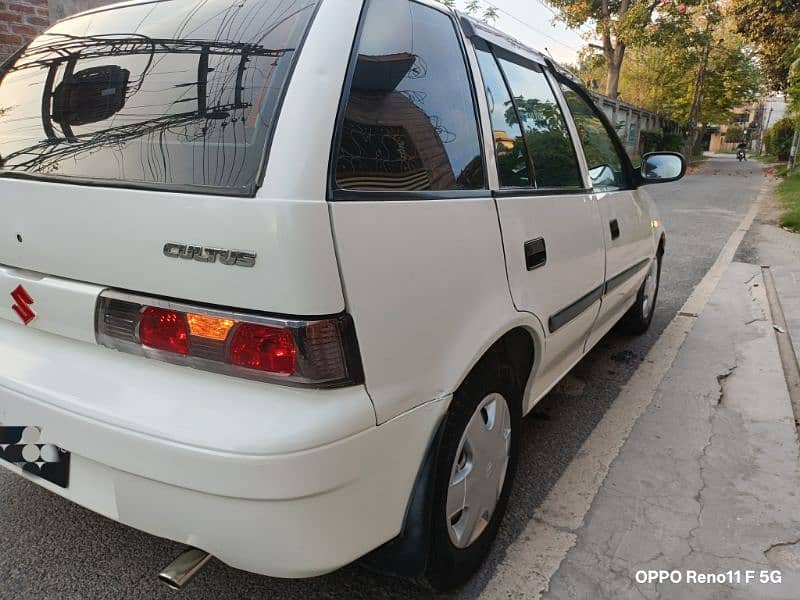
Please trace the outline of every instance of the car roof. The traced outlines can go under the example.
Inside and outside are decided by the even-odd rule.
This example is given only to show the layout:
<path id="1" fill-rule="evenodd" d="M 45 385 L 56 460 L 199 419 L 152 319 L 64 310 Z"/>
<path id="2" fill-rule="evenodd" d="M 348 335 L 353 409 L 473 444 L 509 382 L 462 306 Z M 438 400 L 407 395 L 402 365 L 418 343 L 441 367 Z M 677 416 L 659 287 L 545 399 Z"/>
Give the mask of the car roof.
<path id="1" fill-rule="evenodd" d="M 543 53 L 525 44 L 516 38 L 492 26 L 461 11 L 450 8 L 435 0 L 413 0 L 420 3 L 444 12 L 449 12 L 459 18 L 468 37 L 478 37 L 490 43 L 542 65 L 548 66 L 564 77 L 579 85 L 583 85 L 582 81 L 572 73 L 561 66 L 555 60 Z M 90 14 L 103 12 L 128 6 L 168 2 L 173 0 L 129 0 L 98 7 L 68 16 L 65 20 Z"/>
<path id="2" fill-rule="evenodd" d="M 68 15 L 58 21 L 59 22 L 67 21 L 72 19 L 89 15 L 112 11 L 122 8 L 139 5 L 155 4 L 172 1 L 174 0 L 120 0 L 115 2 L 94 7 Z"/>
<path id="3" fill-rule="evenodd" d="M 583 85 L 582 81 L 572 73 L 560 65 L 549 56 L 525 44 L 516 38 L 480 20 L 460 11 L 454 11 L 460 19 L 466 33 L 470 37 L 476 36 L 488 42 L 540 64 L 550 67 L 564 77 L 578 85 Z"/>

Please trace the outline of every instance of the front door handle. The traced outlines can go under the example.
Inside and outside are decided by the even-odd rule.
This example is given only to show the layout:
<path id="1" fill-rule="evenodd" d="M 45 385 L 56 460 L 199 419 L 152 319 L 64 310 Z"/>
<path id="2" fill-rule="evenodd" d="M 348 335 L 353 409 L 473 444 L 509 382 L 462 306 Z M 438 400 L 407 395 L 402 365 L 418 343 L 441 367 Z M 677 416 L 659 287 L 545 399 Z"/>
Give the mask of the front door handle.
<path id="1" fill-rule="evenodd" d="M 614 240 L 618 239 L 620 236 L 620 228 L 619 223 L 617 219 L 610 220 L 611 239 Z"/>
<path id="2" fill-rule="evenodd" d="M 547 257 L 546 244 L 544 238 L 536 238 L 525 243 L 524 248 L 527 270 L 530 271 L 537 269 L 545 265 L 547 261 Z"/>

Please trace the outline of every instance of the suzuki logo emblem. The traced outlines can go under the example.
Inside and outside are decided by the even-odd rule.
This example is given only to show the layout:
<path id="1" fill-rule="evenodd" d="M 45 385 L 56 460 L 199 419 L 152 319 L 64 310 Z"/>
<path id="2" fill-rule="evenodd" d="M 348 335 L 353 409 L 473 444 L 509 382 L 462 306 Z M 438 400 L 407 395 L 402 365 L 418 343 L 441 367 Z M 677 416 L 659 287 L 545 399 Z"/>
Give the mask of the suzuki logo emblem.
<path id="1" fill-rule="evenodd" d="M 36 318 L 36 313 L 29 307 L 35 302 L 21 284 L 10 294 L 16 303 L 12 305 L 12 308 L 26 326 L 27 325 Z"/>

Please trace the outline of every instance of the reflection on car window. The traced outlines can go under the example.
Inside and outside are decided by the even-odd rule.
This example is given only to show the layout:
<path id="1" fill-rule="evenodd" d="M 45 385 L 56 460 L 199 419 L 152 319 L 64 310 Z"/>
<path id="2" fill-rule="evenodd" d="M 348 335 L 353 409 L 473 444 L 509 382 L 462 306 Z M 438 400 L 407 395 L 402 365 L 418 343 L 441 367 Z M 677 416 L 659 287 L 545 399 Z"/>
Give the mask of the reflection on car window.
<path id="1" fill-rule="evenodd" d="M 500 58 L 499 61 L 508 81 L 524 128 L 527 145 L 532 158 L 537 188 L 582 187 L 579 167 L 566 122 L 552 90 L 543 72 L 532 67 L 528 67 Z"/>
<path id="2" fill-rule="evenodd" d="M 589 169 L 589 174 L 594 188 L 610 188 L 618 185 L 618 172 L 613 167 L 606 164 L 603 164 Z"/>
<path id="3" fill-rule="evenodd" d="M 381 0 L 370 5 L 359 46 L 357 62 L 341 134 L 336 163 L 336 183 L 339 188 L 358 190 L 448 190 L 485 188 L 485 178 L 474 103 L 463 54 L 451 19 L 444 13 L 407 0 Z"/>
<path id="4" fill-rule="evenodd" d="M 66 19 L 35 40 L 7 70 L 0 85 L 0 168 L 8 173 L 111 180 L 169 188 L 203 187 L 253 194 L 269 136 L 297 48 L 312 17 L 318 0 L 262 0 L 256 4 L 231 0 L 205 0 L 201 2 L 155 2 L 127 5 Z"/>
<path id="5" fill-rule="evenodd" d="M 532 187 L 532 180 L 529 173 L 528 155 L 517 114 L 503 77 L 492 53 L 485 50 L 476 50 L 485 88 L 491 119 L 500 184 L 503 187 Z"/>
<path id="6" fill-rule="evenodd" d="M 602 191 L 608 191 L 622 188 L 626 185 L 624 169 L 622 160 L 608 131 L 592 107 L 586 103 L 582 97 L 569 86 L 562 84 L 563 91 L 577 128 L 588 164 L 590 178 L 595 189 Z"/>

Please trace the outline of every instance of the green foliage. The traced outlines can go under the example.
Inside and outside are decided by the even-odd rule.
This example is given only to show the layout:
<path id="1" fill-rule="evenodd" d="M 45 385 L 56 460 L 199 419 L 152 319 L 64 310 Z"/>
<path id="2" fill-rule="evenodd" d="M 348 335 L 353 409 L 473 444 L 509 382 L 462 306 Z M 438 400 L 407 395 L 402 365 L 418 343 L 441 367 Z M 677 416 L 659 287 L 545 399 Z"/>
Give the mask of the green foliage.
<path id="1" fill-rule="evenodd" d="M 707 11 L 702 7 L 689 10 L 690 19 L 683 23 L 684 29 L 679 29 L 677 20 L 672 20 L 668 36 L 661 27 L 661 37 L 653 33 L 649 40 L 628 48 L 619 86 L 619 95 L 624 101 L 664 115 L 688 126 L 695 98 L 700 97 L 698 121 L 702 123 L 728 123 L 733 107 L 755 100 L 761 88 L 761 77 L 755 57 L 740 35 L 736 33 L 734 23 L 716 10 Z M 577 74 L 591 89 L 604 88 L 608 62 L 602 53 L 591 49 L 580 54 Z M 699 71 L 705 63 L 702 94 L 696 95 Z M 705 61 L 706 49 L 709 57 Z"/>
<path id="2" fill-rule="evenodd" d="M 787 91 L 787 96 L 790 104 L 790 108 L 796 115 L 800 115 L 800 36 L 797 45 L 794 51 L 794 55 L 796 59 L 792 64 L 789 71 L 789 83 Z M 797 123 L 800 125 L 800 118 Z"/>
<path id="3" fill-rule="evenodd" d="M 684 141 L 683 136 L 679 134 L 663 132 L 654 132 L 642 131 L 640 139 L 643 146 L 643 152 L 666 151 L 679 152 L 683 149 Z"/>
<path id="4" fill-rule="evenodd" d="M 739 31 L 745 38 L 756 46 L 763 71 L 772 88 L 779 91 L 786 88 L 793 57 L 792 52 L 800 38 L 800 0 L 731 0 L 730 11 L 736 21 Z"/>
<path id="5" fill-rule="evenodd" d="M 680 152 L 684 145 L 684 138 L 681 134 L 673 133 L 665 133 L 663 137 L 662 146 L 661 150 L 667 151 Z"/>
<path id="6" fill-rule="evenodd" d="M 663 138 L 663 132 L 647 131 L 642 131 L 640 135 L 640 141 L 644 153 L 652 152 L 662 150 Z"/>
<path id="7" fill-rule="evenodd" d="M 790 174 L 778 188 L 778 194 L 781 201 L 786 212 L 782 216 L 780 221 L 782 226 L 794 231 L 800 233 L 800 171 L 795 170 L 792 174 Z"/>
<path id="8" fill-rule="evenodd" d="M 701 5 L 704 0 L 668 0 L 656 2 L 652 0 L 605 1 L 599 0 L 547 0 L 548 4 L 558 9 L 561 20 L 569 27 L 578 28 L 589 22 L 595 24 L 597 33 L 602 36 L 605 32 L 628 45 L 638 43 L 646 40 L 652 41 L 652 36 L 669 35 L 670 30 L 678 27 L 689 18 L 689 7 Z"/>
<path id="9" fill-rule="evenodd" d="M 498 17 L 498 9 L 490 5 L 483 6 L 479 0 L 466 0 L 464 7 L 464 10 L 469 14 L 473 16 L 479 16 L 484 22 L 491 23 L 495 22 Z M 456 9 L 459 8 L 457 4 L 456 0 L 437 0 L 446 6 Z"/>
<path id="10" fill-rule="evenodd" d="M 597 36 L 601 41 L 601 45 L 597 47 L 605 60 L 605 94 L 616 99 L 619 89 L 618 83 L 623 71 L 623 62 L 628 49 L 635 46 L 659 46 L 666 40 L 676 39 L 678 33 L 686 30 L 691 21 L 691 7 L 708 4 L 708 0 L 545 0 L 559 10 L 559 18 L 569 27 L 577 28 L 590 23 L 594 25 Z"/>
<path id="11" fill-rule="evenodd" d="M 735 125 L 728 128 L 725 134 L 725 143 L 738 143 L 745 142 L 745 134 L 744 130 L 740 127 Z"/>
<path id="12" fill-rule="evenodd" d="M 787 161 L 789 157 L 795 129 L 795 124 L 794 120 L 788 117 L 784 117 L 772 126 L 764 135 L 764 142 L 767 153 L 776 155 L 780 161 Z"/>
<path id="13" fill-rule="evenodd" d="M 722 39 L 717 47 L 712 50 L 703 91 L 703 102 L 700 114 L 702 123 L 723 123 L 730 120 L 732 109 L 739 105 L 749 103 L 755 100 L 762 85 L 761 75 L 757 64 L 753 56 L 744 46 L 738 36 L 733 35 Z"/>

